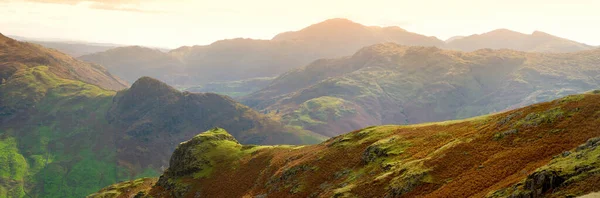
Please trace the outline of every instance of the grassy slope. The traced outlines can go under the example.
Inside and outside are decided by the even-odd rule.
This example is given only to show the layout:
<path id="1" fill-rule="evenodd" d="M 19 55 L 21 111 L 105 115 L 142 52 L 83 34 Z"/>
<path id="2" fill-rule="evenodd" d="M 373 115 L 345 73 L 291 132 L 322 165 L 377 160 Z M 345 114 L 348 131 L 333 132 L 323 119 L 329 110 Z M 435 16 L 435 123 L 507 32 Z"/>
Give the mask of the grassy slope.
<path id="1" fill-rule="evenodd" d="M 464 120 L 401 126 L 386 126 L 370 127 L 333 138 L 319 145 L 299 147 L 244 147 L 232 139 L 234 147 L 226 148 L 236 150 L 235 155 L 209 160 L 207 164 L 212 165 L 210 173 L 195 178 L 196 173 L 206 169 L 201 166 L 190 165 L 184 168 L 172 165 L 191 161 L 184 153 L 193 152 L 196 145 L 211 144 L 212 141 L 198 141 L 190 147 L 180 146 L 171 162 L 171 167 L 163 175 L 157 186 L 151 187 L 149 195 L 156 197 L 180 196 L 225 197 L 236 197 L 263 195 L 271 197 L 379 197 L 386 195 L 397 197 L 482 197 L 519 183 L 531 174 L 550 167 L 573 167 L 579 164 L 598 164 L 595 150 L 584 155 L 585 161 L 579 162 L 573 157 L 551 161 L 553 157 L 575 148 L 589 139 L 600 136 L 600 91 L 587 94 L 576 95 L 507 112 Z M 574 185 L 597 177 L 597 171 L 592 171 L 579 176 L 575 183 L 565 183 L 560 188 L 569 189 Z M 574 195 L 581 195 L 600 190 L 598 186 L 579 188 Z M 200 162 L 207 162 L 204 155 L 187 155 Z"/>
<path id="2" fill-rule="evenodd" d="M 45 48 L 39 45 L 25 42 L 20 42 L 4 36 L 0 33 L 0 80 L 7 80 L 13 73 L 19 69 L 34 67 L 41 65 L 45 65 L 51 68 L 52 73 L 62 78 L 78 80 L 99 86 L 105 89 L 115 90 L 119 90 L 127 87 L 127 83 L 113 76 L 109 73 L 101 66 L 80 61 L 56 50 Z"/>
<path id="3" fill-rule="evenodd" d="M 79 81 L 61 78 L 50 72 L 52 68 L 45 66 L 39 66 L 17 70 L 0 88 L 0 160 L 0 197 L 21 197 L 29 195 L 36 197 L 82 197 L 112 183 L 133 178 L 158 176 L 161 164 L 156 162 L 166 161 L 170 155 L 159 157 L 158 153 L 172 153 L 172 144 L 146 144 L 143 138 L 135 138 L 127 134 L 128 129 L 136 129 L 135 123 L 124 125 L 109 121 L 114 115 L 106 115 L 115 104 L 115 92 L 107 90 Z M 257 120 L 256 113 L 247 107 L 215 95 L 217 108 L 224 103 L 234 106 L 229 115 L 242 117 L 249 113 L 250 117 L 236 118 L 244 121 L 234 129 L 240 138 L 251 139 L 255 136 L 262 136 L 261 131 L 251 127 L 264 127 L 263 130 L 272 132 L 274 126 L 262 124 L 266 122 L 284 128 L 275 122 L 268 120 Z M 289 137 L 299 143 L 320 141 L 308 133 L 295 130 L 290 130 L 281 137 Z M 152 124 L 175 123 L 174 129 L 182 128 L 185 118 L 170 120 L 166 119 L 156 120 Z M 168 142 L 177 138 L 170 135 L 161 135 L 164 130 L 150 130 L 148 135 L 158 136 Z M 230 120 L 227 114 L 220 114 L 214 111 L 214 120 Z M 164 115 L 166 111 L 159 105 L 152 108 L 164 110 L 144 115 Z M 199 103 L 206 102 L 200 98 L 194 98 L 185 101 Z M 137 159 L 149 158 L 153 156 L 157 161 L 137 161 Z M 127 154 L 134 154 L 139 158 L 134 158 Z M 134 98 L 141 103 L 141 98 Z M 272 138 L 280 137 L 273 134 Z M 202 123 L 208 126 L 212 123 Z M 157 151 L 150 153 L 144 151 Z"/>
<path id="4" fill-rule="evenodd" d="M 114 162 L 116 151 L 113 145 L 108 145 L 94 139 L 105 139 L 99 136 L 110 134 L 104 114 L 110 105 L 115 92 L 106 90 L 78 81 L 59 78 L 49 71 L 48 67 L 41 66 L 17 71 L 8 82 L 0 86 L 0 98 L 4 109 L 13 109 L 18 113 L 3 120 L 4 124 L 0 128 L 2 142 L 9 146 L 3 148 L 2 157 L 11 160 L 3 162 L 11 165 L 10 174 L 2 174 L 2 181 L 9 185 L 2 185 L 8 197 L 22 197 L 26 193 L 32 196 L 44 195 L 44 197 L 79 197 L 84 196 L 106 185 L 120 180 L 117 175 L 118 170 Z M 25 114 L 32 116 L 18 116 Z M 92 181 L 88 178 L 97 178 Z"/>

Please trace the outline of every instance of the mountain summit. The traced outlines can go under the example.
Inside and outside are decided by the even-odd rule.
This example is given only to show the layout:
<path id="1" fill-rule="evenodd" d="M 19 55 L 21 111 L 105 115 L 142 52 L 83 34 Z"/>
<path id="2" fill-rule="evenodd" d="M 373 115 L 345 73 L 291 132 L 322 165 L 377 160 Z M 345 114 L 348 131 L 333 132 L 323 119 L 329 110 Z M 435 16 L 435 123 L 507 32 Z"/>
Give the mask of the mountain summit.
<path id="1" fill-rule="evenodd" d="M 544 52 L 572 52 L 592 49 L 594 47 L 584 44 L 554 36 L 544 32 L 536 31 L 531 34 L 526 34 L 506 29 L 500 29 L 482 34 L 478 34 L 452 40 L 447 43 L 447 47 L 453 49 L 457 49 L 465 51 L 472 51 L 485 48 L 498 49 L 511 49 L 521 51 Z"/>

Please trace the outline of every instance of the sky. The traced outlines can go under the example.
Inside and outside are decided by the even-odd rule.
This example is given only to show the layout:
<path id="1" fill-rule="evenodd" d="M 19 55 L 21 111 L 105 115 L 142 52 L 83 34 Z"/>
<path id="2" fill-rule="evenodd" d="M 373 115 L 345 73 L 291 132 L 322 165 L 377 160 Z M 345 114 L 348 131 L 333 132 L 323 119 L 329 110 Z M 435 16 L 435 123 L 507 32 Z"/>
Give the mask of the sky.
<path id="1" fill-rule="evenodd" d="M 365 25 L 390 26 L 398 26 L 409 31 L 445 39 L 455 36 L 463 36 L 482 33 L 501 28 L 505 28 L 528 34 L 536 30 L 592 45 L 600 45 L 600 1 L 596 0 L 406 0 L 261 0 L 66 0 L 0 0 L 0 33 L 39 39 L 54 39 L 173 48 L 188 45 L 205 45 L 221 39 L 240 38 L 269 39 L 281 32 L 298 30 L 310 25 L 332 18 L 346 18 Z"/>

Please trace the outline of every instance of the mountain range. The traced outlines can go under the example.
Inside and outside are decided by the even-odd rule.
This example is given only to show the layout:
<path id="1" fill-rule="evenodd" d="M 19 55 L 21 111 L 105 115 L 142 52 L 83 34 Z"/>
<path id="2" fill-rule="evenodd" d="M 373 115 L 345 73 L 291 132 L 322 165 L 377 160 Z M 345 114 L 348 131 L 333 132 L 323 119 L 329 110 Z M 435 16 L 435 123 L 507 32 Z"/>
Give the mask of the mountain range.
<path id="1" fill-rule="evenodd" d="M 504 29 L 496 30 L 483 34 L 464 37 L 456 37 L 447 41 L 443 41 L 437 38 L 410 32 L 396 26 L 388 27 L 367 26 L 345 19 L 331 19 L 307 27 L 297 31 L 285 32 L 274 36 L 271 40 L 237 39 L 230 39 L 218 41 L 208 45 L 188 46 L 182 47 L 166 52 L 134 46 L 124 47 L 78 57 L 83 60 L 103 65 L 112 73 L 131 83 L 141 76 L 150 76 L 178 87 L 185 88 L 218 82 L 236 81 L 260 77 L 274 77 L 295 68 L 303 66 L 317 59 L 347 56 L 366 46 L 388 42 L 411 46 L 433 46 L 446 49 L 455 49 L 465 51 L 471 51 L 484 48 L 499 49 L 506 48 L 519 51 L 538 52 L 572 52 L 591 49 L 595 47 L 554 36 L 538 31 L 528 35 Z"/>
<path id="2" fill-rule="evenodd" d="M 278 77 L 264 89 L 240 98 L 243 103 L 275 117 L 279 117 L 282 122 L 301 127 L 330 137 L 369 126 L 387 124 L 406 124 L 466 118 L 520 107 L 594 89 L 600 86 L 600 49 L 571 53 L 533 53 L 508 50 L 495 50 L 487 49 L 470 52 L 464 52 L 440 49 L 435 47 L 411 47 L 390 43 L 364 47 L 352 56 L 335 59 L 323 59 L 286 73 Z"/>
<path id="3" fill-rule="evenodd" d="M 0 197 L 83 197 L 106 187 L 91 197 L 416 197 L 502 197 L 577 196 L 600 190 L 593 184 L 599 181 L 597 156 L 600 91 L 583 92 L 600 88 L 600 49 L 540 32 L 529 35 L 502 29 L 479 35 L 453 37 L 445 41 L 407 31 L 398 27 L 365 26 L 345 19 L 331 19 L 296 31 L 281 33 L 269 40 L 239 39 L 221 40 L 206 46 L 186 46 L 166 52 L 139 46 L 119 47 L 74 58 L 57 50 L 0 36 Z"/>
<path id="4" fill-rule="evenodd" d="M 323 137 L 303 130 L 286 126 L 234 101 L 230 97 L 207 93 L 181 92 L 153 78 L 143 77 L 134 82 L 129 89 L 127 84 L 109 74 L 102 66 L 79 61 L 55 50 L 47 49 L 35 44 L 19 42 L 3 36 L 0 39 L 0 71 L 3 80 L 0 86 L 0 188 L 0 197 L 83 197 L 111 183 L 143 176 L 157 176 L 168 164 L 169 157 L 179 142 L 189 139 L 198 133 L 216 127 L 223 127 L 242 142 L 250 144 L 310 144 L 322 141 Z"/>

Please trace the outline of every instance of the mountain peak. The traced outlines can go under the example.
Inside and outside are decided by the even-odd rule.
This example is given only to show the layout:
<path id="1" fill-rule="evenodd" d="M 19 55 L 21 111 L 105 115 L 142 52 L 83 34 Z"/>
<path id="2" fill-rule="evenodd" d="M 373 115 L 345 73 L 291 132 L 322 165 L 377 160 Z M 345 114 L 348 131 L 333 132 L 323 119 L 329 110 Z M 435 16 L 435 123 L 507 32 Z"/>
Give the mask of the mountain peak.
<path id="1" fill-rule="evenodd" d="M 509 29 L 501 28 L 502 29 L 498 29 L 482 34 L 483 35 L 525 35 L 525 34 L 515 31 Z"/>
<path id="2" fill-rule="evenodd" d="M 177 90 L 171 87 L 165 83 L 157 79 L 151 77 L 145 76 L 143 76 L 134 82 L 130 89 L 130 90 L 143 89 L 162 90 L 174 91 L 177 92 Z"/>
<path id="3" fill-rule="evenodd" d="M 355 22 L 345 18 L 331 18 L 333 19 L 328 19 L 316 24 L 357 24 Z"/>
<path id="4" fill-rule="evenodd" d="M 181 93 L 179 91 L 163 82 L 151 77 L 144 76 L 135 81 L 132 85 L 126 92 L 125 96 L 125 100 L 129 101 L 133 103 L 139 102 L 139 100 L 145 100 L 157 98 L 161 98 L 165 99 L 172 98 L 171 96 L 177 95 Z"/>
<path id="5" fill-rule="evenodd" d="M 329 19 L 309 26 L 302 29 L 298 31 L 294 31 L 286 32 L 276 35 L 272 40 L 304 40 L 308 38 L 328 37 L 333 36 L 338 36 L 345 33 L 354 33 L 362 31 L 366 31 L 367 27 L 361 24 L 352 21 L 347 19 L 339 18 L 335 18 L 333 19 Z"/>

